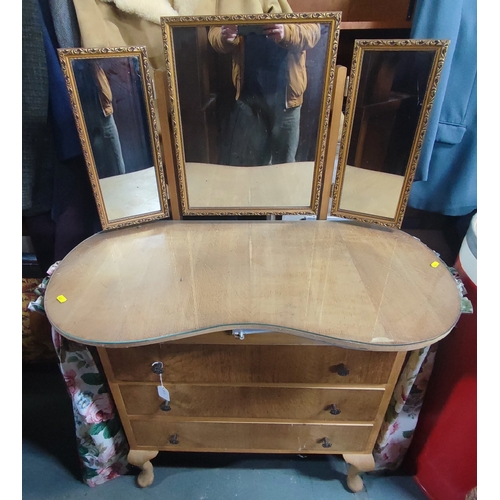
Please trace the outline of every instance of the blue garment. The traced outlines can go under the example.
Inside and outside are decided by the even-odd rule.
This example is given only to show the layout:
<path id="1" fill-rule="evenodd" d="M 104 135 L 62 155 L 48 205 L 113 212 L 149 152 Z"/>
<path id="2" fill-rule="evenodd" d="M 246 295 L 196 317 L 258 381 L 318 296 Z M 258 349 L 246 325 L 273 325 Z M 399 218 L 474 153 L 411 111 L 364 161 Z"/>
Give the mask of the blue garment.
<path id="1" fill-rule="evenodd" d="M 414 182 L 410 194 L 408 206 L 418 209 L 453 216 L 459 216 L 469 214 L 477 208 L 477 102 L 476 87 L 477 65 L 477 23 L 476 0 L 417 0 L 412 28 L 411 37 L 417 39 L 449 39 L 450 44 L 432 110 Z"/>
<path id="2" fill-rule="evenodd" d="M 62 71 L 57 52 L 58 45 L 47 0 L 40 0 L 39 3 L 42 14 L 42 21 L 41 25 L 45 50 L 49 85 L 49 111 L 54 137 L 54 144 L 57 156 L 60 161 L 64 161 L 73 158 L 82 154 L 81 144 L 79 138 L 64 76 Z"/>
<path id="3" fill-rule="evenodd" d="M 79 27 L 74 5 L 72 0 L 48 0 L 48 2 L 54 29 L 59 48 L 66 48 L 81 47 L 81 39 Z"/>

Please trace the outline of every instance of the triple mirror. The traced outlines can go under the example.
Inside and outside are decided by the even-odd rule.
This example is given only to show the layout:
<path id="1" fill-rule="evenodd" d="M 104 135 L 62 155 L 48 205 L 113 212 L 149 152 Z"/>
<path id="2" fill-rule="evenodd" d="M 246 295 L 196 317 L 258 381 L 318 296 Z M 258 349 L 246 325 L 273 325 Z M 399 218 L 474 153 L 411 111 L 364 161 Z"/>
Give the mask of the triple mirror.
<path id="1" fill-rule="evenodd" d="M 155 116 L 152 86 L 147 55 L 144 46 L 98 49 L 59 49 L 59 55 L 79 135 L 103 229 L 110 229 L 167 217 L 169 216 L 166 187 Z"/>
<path id="2" fill-rule="evenodd" d="M 354 48 L 337 171 L 333 193 L 331 215 L 400 228 L 408 200 L 431 110 L 449 42 L 444 40 L 356 40 Z"/>
<path id="3" fill-rule="evenodd" d="M 339 32 L 340 12 L 323 13 L 187 17 L 161 17 L 169 89 L 172 132 L 182 215 L 235 215 L 316 214 L 318 209 L 328 136 L 328 126 Z"/>

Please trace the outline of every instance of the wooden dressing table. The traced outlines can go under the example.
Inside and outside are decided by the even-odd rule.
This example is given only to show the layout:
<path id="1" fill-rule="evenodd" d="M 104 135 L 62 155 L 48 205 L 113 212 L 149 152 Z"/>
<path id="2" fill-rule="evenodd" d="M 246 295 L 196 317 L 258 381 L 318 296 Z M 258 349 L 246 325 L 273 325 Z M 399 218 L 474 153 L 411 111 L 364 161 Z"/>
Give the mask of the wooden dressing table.
<path id="1" fill-rule="evenodd" d="M 364 487 L 358 472 L 374 469 L 372 451 L 406 352 L 431 344 L 447 335 L 459 318 L 461 297 L 454 279 L 440 258 L 418 240 L 400 230 L 346 221 L 271 221 L 160 221 L 97 234 L 78 245 L 61 263 L 52 276 L 45 295 L 45 310 L 51 323 L 63 336 L 84 344 L 97 346 L 131 449 L 128 461 L 141 468 L 138 484 L 146 487 L 154 481 L 151 460 L 161 451 L 195 451 L 322 454 L 342 454 L 350 466 L 347 483 L 353 492 Z M 237 339 L 230 333 L 235 328 L 268 330 Z M 169 404 L 157 395 L 161 368 L 163 385 L 170 393 Z M 62 303 L 56 298 L 62 295 L 68 300 Z"/>

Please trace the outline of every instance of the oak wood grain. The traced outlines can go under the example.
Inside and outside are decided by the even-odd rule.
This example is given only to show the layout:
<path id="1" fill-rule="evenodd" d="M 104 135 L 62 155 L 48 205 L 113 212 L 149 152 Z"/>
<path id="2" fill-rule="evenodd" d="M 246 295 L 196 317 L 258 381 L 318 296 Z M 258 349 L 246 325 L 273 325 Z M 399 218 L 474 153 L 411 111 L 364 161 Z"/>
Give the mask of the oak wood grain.
<path id="1" fill-rule="evenodd" d="M 212 386 L 177 384 L 167 384 L 171 399 L 169 403 L 170 411 L 163 411 L 159 408 L 164 401 L 158 395 L 156 385 L 131 384 L 119 386 L 128 415 L 157 416 L 168 420 L 188 417 L 197 418 L 248 418 L 319 421 L 335 423 L 350 421 L 373 421 L 376 416 L 384 393 L 384 389 L 338 389 L 300 388 L 240 386 Z M 338 414 L 332 414 L 330 410 L 333 403 Z"/>
<path id="2" fill-rule="evenodd" d="M 359 453 L 365 451 L 367 440 L 371 430 L 371 425 L 302 424 L 221 423 L 193 422 L 160 422 L 148 420 L 131 421 L 138 449 L 150 447 L 156 450 L 181 451 L 210 451 L 296 453 Z M 326 448 L 322 446 L 325 436 L 333 446 Z M 172 436 L 176 437 L 177 444 L 169 443 Z"/>
<path id="3" fill-rule="evenodd" d="M 121 347 L 152 343 L 232 328 L 261 328 L 314 338 L 356 349 L 385 350 L 409 350 L 431 344 L 444 337 L 460 317 L 460 295 L 454 279 L 438 256 L 418 240 L 400 230 L 371 226 L 348 221 L 220 221 L 157 221 L 140 226 L 99 233 L 84 241 L 65 257 L 52 276 L 45 295 L 45 309 L 50 322 L 63 336 L 87 344 Z M 56 299 L 61 295 L 68 299 L 62 303 Z"/>
<path id="4" fill-rule="evenodd" d="M 164 372 L 162 376 L 164 383 L 246 384 L 250 383 L 347 385 L 352 384 L 386 384 L 397 353 L 391 352 L 375 352 L 343 349 L 334 346 L 284 345 L 278 346 L 256 345 L 208 345 L 163 343 L 126 349 L 105 349 L 112 368 L 112 372 L 107 375 L 114 381 L 158 382 L 160 377 L 151 370 L 152 364 L 158 361 L 163 362 Z M 342 365 L 349 371 L 344 375 L 339 369 Z"/>

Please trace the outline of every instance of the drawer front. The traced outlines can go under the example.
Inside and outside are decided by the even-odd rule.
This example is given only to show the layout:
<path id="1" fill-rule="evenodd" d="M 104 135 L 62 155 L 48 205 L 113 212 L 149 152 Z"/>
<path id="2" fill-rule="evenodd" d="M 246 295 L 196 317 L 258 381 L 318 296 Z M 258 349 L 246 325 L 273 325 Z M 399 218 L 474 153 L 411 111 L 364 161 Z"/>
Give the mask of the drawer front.
<path id="1" fill-rule="evenodd" d="M 314 340 L 300 336 L 276 332 L 264 332 L 260 333 L 244 334 L 243 340 L 233 335 L 232 331 L 222 331 L 216 332 L 184 338 L 180 340 L 173 340 L 168 342 L 171 344 L 217 344 L 234 345 L 243 343 L 248 344 L 271 345 L 332 345 L 330 343 L 318 340 Z"/>
<path id="2" fill-rule="evenodd" d="M 357 453 L 367 451 L 372 425 L 286 424 L 184 422 L 174 422 L 146 420 L 132 420 L 131 425 L 136 441 L 136 447 L 148 447 L 160 450 L 181 451 L 273 452 L 298 453 Z"/>
<path id="3" fill-rule="evenodd" d="M 172 383 L 282 383 L 342 385 L 347 384 L 385 384 L 388 380 L 393 363 L 398 353 L 393 352 L 374 352 L 345 349 L 333 346 L 313 345 L 246 345 L 243 341 L 235 345 L 161 344 L 128 348 L 111 348 L 106 350 L 116 380 L 127 381 L 158 381 L 160 377 L 152 372 L 151 365 L 159 360 L 164 363 L 163 381 Z"/>
<path id="4" fill-rule="evenodd" d="M 122 384 L 120 388 L 127 415 L 162 415 L 167 419 L 175 419 L 181 417 L 204 418 L 247 418 L 322 421 L 328 422 L 351 421 L 369 422 L 375 420 L 384 393 L 382 389 L 375 390 L 367 389 L 292 388 L 276 387 L 220 386 L 203 386 L 179 384 L 167 385 L 171 400 L 169 404 L 170 411 L 163 411 L 160 407 L 164 401 L 158 395 L 156 385 Z"/>

